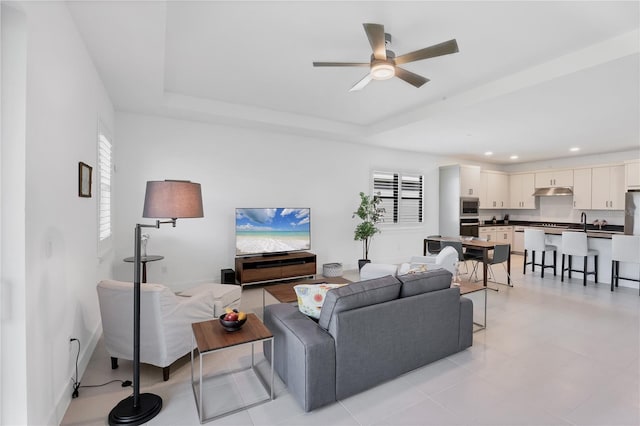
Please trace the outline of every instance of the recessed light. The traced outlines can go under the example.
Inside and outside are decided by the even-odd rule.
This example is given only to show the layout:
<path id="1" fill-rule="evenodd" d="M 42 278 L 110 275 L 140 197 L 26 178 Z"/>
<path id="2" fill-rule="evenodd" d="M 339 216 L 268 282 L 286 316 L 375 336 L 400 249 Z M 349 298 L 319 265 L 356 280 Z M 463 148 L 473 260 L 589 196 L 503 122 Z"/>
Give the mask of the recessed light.
<path id="1" fill-rule="evenodd" d="M 518 155 L 511 155 L 510 158 L 511 160 L 515 160 L 519 158 Z"/>
<path id="2" fill-rule="evenodd" d="M 580 150 L 580 148 L 578 147 L 574 147 L 570 148 L 571 153 L 572 152 L 576 152 Z"/>
<path id="3" fill-rule="evenodd" d="M 489 156 L 493 155 L 493 152 L 489 151 L 488 151 L 484 153 L 485 156 Z"/>

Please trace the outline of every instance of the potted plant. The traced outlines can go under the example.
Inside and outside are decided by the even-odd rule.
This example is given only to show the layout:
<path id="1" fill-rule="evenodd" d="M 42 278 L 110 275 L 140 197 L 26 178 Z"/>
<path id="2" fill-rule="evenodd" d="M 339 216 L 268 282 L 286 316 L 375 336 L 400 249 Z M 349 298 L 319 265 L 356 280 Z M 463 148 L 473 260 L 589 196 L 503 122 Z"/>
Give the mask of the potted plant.
<path id="1" fill-rule="evenodd" d="M 368 255 L 372 239 L 375 234 L 380 232 L 380 229 L 375 226 L 383 220 L 384 208 L 380 207 L 382 200 L 379 193 L 373 196 L 369 196 L 362 192 L 359 193 L 361 200 L 358 209 L 353 214 L 352 218 L 358 217 L 362 222 L 356 226 L 354 234 L 354 240 L 363 241 L 363 258 L 358 261 L 360 270 L 364 264 L 370 262 Z"/>

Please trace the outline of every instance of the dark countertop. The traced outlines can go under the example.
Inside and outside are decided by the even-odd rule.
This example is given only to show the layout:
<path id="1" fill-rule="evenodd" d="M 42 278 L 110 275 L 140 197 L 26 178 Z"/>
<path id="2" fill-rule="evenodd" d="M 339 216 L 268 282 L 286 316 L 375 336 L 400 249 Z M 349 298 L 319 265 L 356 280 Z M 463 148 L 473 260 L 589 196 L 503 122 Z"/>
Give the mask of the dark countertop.
<path id="1" fill-rule="evenodd" d="M 482 227 L 505 226 L 519 226 L 536 227 L 544 230 L 546 234 L 559 235 L 564 231 L 583 231 L 584 225 L 580 223 L 573 223 L 529 221 L 508 221 L 506 224 L 504 220 L 498 220 L 494 223 L 489 220 L 478 226 Z M 624 234 L 624 226 L 620 225 L 606 225 L 601 227 L 591 224 L 587 224 L 587 236 L 594 238 L 611 238 L 611 235 L 618 234 Z M 520 230 L 514 232 L 524 232 Z"/>

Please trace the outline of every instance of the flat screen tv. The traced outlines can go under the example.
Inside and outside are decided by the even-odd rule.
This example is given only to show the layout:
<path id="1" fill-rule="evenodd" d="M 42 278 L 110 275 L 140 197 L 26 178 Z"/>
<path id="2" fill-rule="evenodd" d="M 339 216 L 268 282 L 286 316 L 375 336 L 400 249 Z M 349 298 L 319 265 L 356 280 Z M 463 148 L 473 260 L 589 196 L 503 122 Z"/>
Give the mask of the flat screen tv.
<path id="1" fill-rule="evenodd" d="M 236 225 L 236 255 L 240 256 L 282 253 L 297 251 L 309 250 L 311 245 L 310 224 L 310 208 L 237 208 L 235 217 Z"/>

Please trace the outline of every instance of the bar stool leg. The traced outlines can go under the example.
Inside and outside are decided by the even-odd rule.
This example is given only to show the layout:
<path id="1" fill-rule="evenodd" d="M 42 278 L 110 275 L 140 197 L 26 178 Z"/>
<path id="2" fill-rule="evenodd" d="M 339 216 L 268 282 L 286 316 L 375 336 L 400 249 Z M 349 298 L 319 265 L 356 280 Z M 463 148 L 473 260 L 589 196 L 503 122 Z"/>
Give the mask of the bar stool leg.
<path id="1" fill-rule="evenodd" d="M 564 278 L 565 264 L 565 255 L 566 254 L 562 253 L 561 270 L 561 282 L 564 282 Z"/>
<path id="2" fill-rule="evenodd" d="M 614 290 L 615 271 L 615 265 L 616 261 L 614 260 L 612 260 L 611 267 L 611 285 L 610 287 L 612 293 Z"/>
<path id="3" fill-rule="evenodd" d="M 568 277 L 571 278 L 572 278 L 572 255 L 568 255 Z"/>
<path id="4" fill-rule="evenodd" d="M 543 251 L 542 254 L 541 271 L 541 278 L 544 278 L 545 262 L 545 251 Z"/>
<path id="5" fill-rule="evenodd" d="M 598 255 L 595 255 L 594 258 L 595 277 L 595 282 L 597 285 L 598 281 Z"/>
<path id="6" fill-rule="evenodd" d="M 587 284 L 587 272 L 588 256 L 584 256 L 584 260 L 583 279 L 583 286 L 586 286 Z"/>
<path id="7" fill-rule="evenodd" d="M 527 249 L 525 249 L 524 252 L 523 270 L 523 275 L 526 274 L 527 255 Z"/>
<path id="8" fill-rule="evenodd" d="M 535 270 L 535 258 L 536 253 L 533 249 L 532 251 L 532 260 L 531 265 L 532 263 L 532 269 L 531 269 L 533 273 Z"/>
<path id="9" fill-rule="evenodd" d="M 556 276 L 556 268 L 557 252 L 555 249 L 553 252 L 553 268 L 554 276 Z"/>

